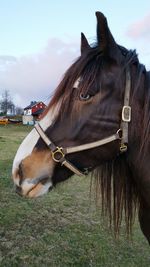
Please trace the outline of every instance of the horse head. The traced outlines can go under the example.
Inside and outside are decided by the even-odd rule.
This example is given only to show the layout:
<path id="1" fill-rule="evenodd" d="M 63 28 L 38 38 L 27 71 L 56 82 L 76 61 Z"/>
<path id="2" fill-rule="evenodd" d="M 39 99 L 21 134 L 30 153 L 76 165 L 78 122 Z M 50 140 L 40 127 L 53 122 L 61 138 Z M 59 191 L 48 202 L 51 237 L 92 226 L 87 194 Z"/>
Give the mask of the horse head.
<path id="1" fill-rule="evenodd" d="M 108 27 L 106 17 L 101 13 L 96 11 L 97 23 L 97 44 L 93 46 L 89 45 L 87 40 L 83 33 L 81 35 L 81 55 L 71 67 L 67 71 L 63 79 L 56 90 L 55 94 L 50 103 L 40 122 L 40 127 L 51 143 L 51 147 L 46 143 L 39 132 L 34 128 L 25 139 L 20 146 L 15 157 L 13 165 L 13 179 L 16 186 L 16 191 L 21 195 L 32 197 L 36 197 L 48 192 L 57 183 L 67 179 L 75 173 L 79 174 L 87 171 L 91 171 L 104 162 L 114 159 L 120 152 L 120 135 L 119 130 L 121 127 L 121 115 L 123 103 L 126 79 L 124 66 L 125 58 L 124 53 L 127 51 L 117 45 Z M 97 141 L 106 139 L 112 136 L 112 141 L 90 148 L 88 146 L 84 150 L 77 149 L 64 155 L 65 148 L 76 147 L 97 142 Z M 60 163 L 56 158 L 63 157 L 64 161 Z M 67 164 L 74 167 L 67 168 Z"/>

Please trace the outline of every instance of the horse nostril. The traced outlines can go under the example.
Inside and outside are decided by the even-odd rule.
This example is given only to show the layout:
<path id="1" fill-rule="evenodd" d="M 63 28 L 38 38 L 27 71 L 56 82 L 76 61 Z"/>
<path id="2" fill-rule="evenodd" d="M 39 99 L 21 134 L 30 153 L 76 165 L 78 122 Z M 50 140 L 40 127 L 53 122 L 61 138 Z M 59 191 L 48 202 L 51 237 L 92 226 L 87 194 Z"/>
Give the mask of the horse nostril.
<path id="1" fill-rule="evenodd" d="M 20 186 L 16 186 L 15 190 L 17 194 L 21 195 L 22 191 L 22 188 Z"/>
<path id="2" fill-rule="evenodd" d="M 53 186 L 50 186 L 48 190 L 50 192 L 53 188 Z"/>

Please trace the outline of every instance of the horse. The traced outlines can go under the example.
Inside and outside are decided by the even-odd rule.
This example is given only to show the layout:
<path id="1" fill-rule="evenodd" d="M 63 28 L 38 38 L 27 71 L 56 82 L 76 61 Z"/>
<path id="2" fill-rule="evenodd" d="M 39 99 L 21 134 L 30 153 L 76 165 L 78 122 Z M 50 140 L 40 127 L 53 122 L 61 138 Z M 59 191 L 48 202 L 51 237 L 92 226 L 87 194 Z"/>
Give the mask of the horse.
<path id="1" fill-rule="evenodd" d="M 19 148 L 13 161 L 12 174 L 13 180 L 18 194 L 29 198 L 35 198 L 49 192 L 59 183 L 69 178 L 75 174 L 79 176 L 91 173 L 95 178 L 98 192 L 102 199 L 102 208 L 113 223 L 115 233 L 119 231 L 123 215 L 125 219 L 127 232 L 131 231 L 134 220 L 134 216 L 137 211 L 141 229 L 150 244 L 150 173 L 149 169 L 150 153 L 150 141 L 149 137 L 150 127 L 150 73 L 146 70 L 145 66 L 140 63 L 135 50 L 129 50 L 121 45 L 117 44 L 108 26 L 107 20 L 103 13 L 96 11 L 97 27 L 97 41 L 93 44 L 89 44 L 87 39 L 83 33 L 81 33 L 81 54 L 68 69 L 64 75 L 39 123 L 35 126 L 23 141 Z"/>

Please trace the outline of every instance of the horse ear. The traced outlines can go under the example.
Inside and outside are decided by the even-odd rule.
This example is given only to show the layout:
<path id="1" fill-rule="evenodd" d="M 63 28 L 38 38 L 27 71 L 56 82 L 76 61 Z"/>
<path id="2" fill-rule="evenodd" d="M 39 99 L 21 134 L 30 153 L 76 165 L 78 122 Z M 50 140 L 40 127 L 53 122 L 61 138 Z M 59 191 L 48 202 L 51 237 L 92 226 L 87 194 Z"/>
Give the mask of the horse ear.
<path id="1" fill-rule="evenodd" d="M 113 55 L 114 49 L 118 49 L 117 43 L 115 41 L 110 31 L 108 26 L 106 17 L 100 12 L 96 12 L 97 22 L 97 36 L 98 44 L 100 48 L 100 50 L 107 53 L 107 52 Z"/>
<path id="2" fill-rule="evenodd" d="M 90 46 L 84 34 L 82 32 L 81 35 L 81 45 L 80 49 L 81 51 L 81 55 L 86 51 L 91 48 L 90 47 Z"/>

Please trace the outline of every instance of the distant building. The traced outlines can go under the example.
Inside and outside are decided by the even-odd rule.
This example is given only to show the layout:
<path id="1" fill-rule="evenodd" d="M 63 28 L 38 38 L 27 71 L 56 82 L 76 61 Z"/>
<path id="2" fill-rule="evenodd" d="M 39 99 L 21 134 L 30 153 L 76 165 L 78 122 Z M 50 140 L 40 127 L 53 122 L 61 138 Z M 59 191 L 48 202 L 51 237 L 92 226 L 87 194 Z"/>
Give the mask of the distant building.
<path id="1" fill-rule="evenodd" d="M 42 114 L 46 107 L 46 105 L 42 102 L 31 101 L 30 105 L 28 105 L 28 106 L 24 108 L 24 115 L 31 115 L 35 116 L 34 115 L 36 116 Z"/>
<path id="2" fill-rule="evenodd" d="M 32 125 L 34 124 L 36 120 L 38 120 L 40 116 L 43 112 L 45 110 L 46 106 L 42 101 L 38 102 L 34 101 L 31 101 L 30 105 L 28 105 L 28 106 L 24 108 L 23 123 L 27 125 L 27 124 Z"/>

